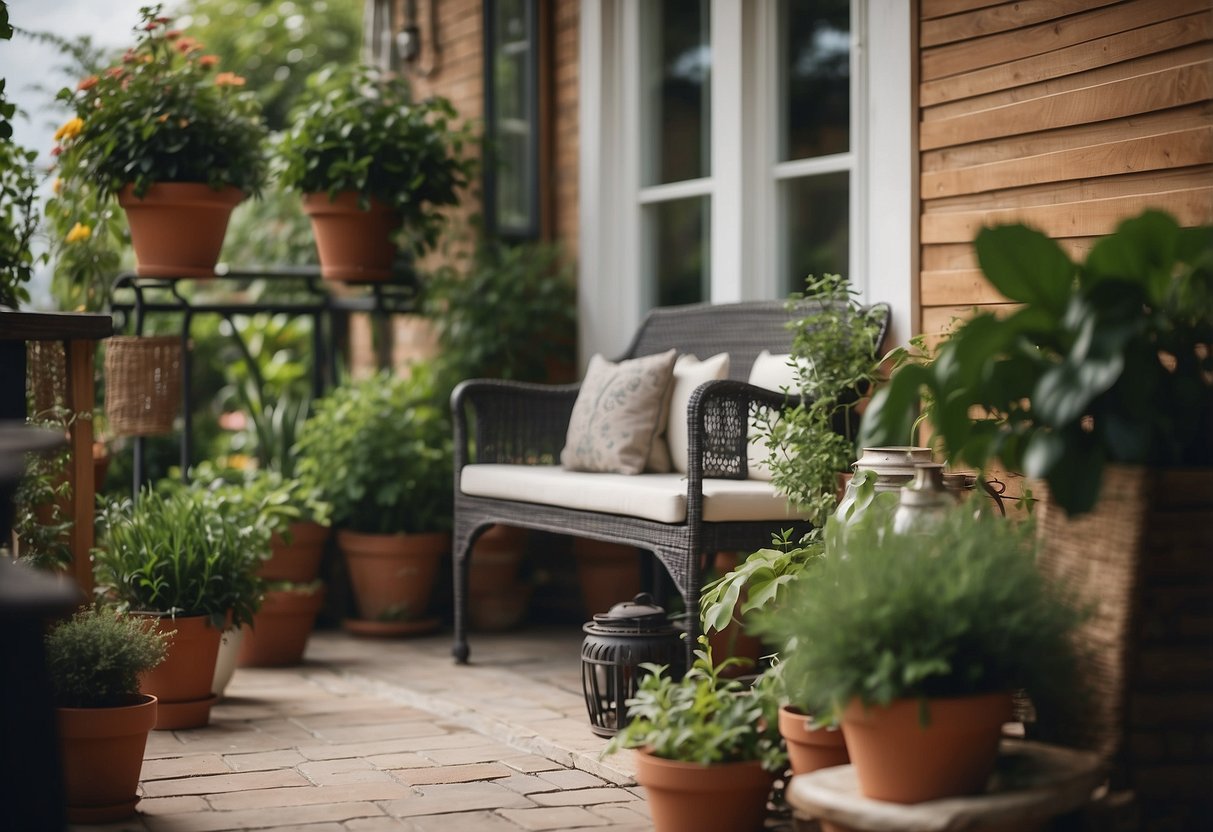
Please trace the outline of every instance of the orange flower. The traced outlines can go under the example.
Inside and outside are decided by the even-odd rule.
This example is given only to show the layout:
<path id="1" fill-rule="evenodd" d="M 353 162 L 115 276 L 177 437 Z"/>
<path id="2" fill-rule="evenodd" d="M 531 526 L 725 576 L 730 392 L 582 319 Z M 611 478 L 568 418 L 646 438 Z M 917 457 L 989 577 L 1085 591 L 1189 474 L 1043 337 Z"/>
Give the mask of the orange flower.
<path id="1" fill-rule="evenodd" d="M 65 237 L 66 243 L 73 243 L 85 241 L 91 237 L 91 228 L 87 225 L 77 222 L 69 231 Z"/>
<path id="2" fill-rule="evenodd" d="M 117 66 L 110 68 L 106 70 L 106 74 L 108 77 L 115 78 L 121 77 L 125 72 L 124 68 Z"/>
<path id="3" fill-rule="evenodd" d="M 57 141 L 74 138 L 79 135 L 83 128 L 84 124 L 83 120 L 78 117 L 74 117 L 58 128 L 53 137 Z"/>
<path id="4" fill-rule="evenodd" d="M 204 68 L 209 68 L 215 66 L 219 61 L 218 55 L 209 54 L 201 56 L 198 60 L 199 65 Z"/>
<path id="5" fill-rule="evenodd" d="M 160 123 L 166 123 L 170 115 L 166 114 L 162 114 L 157 117 L 157 121 Z"/>
<path id="6" fill-rule="evenodd" d="M 223 72 L 216 75 L 214 82 L 216 86 L 245 86 L 246 79 L 232 72 Z"/>
<path id="7" fill-rule="evenodd" d="M 180 52 L 184 54 L 189 52 L 197 46 L 195 39 L 188 37 L 181 37 L 175 44 L 175 48 Z"/>
<path id="8" fill-rule="evenodd" d="M 182 30 L 176 29 L 165 31 L 164 36 L 168 41 L 174 41 L 181 37 L 183 33 Z"/>
<path id="9" fill-rule="evenodd" d="M 77 91 L 85 91 L 95 86 L 99 80 L 96 75 L 90 75 L 79 82 L 77 86 Z"/>
<path id="10" fill-rule="evenodd" d="M 178 122 L 178 126 L 183 129 L 189 126 L 189 120 L 185 118 L 181 118 Z"/>

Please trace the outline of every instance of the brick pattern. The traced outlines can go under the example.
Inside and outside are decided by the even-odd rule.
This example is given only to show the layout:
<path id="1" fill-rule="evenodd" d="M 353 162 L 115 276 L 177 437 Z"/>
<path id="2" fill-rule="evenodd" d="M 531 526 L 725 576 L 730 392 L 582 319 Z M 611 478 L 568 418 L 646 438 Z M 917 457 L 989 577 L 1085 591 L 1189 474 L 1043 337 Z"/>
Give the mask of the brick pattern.
<path id="1" fill-rule="evenodd" d="M 405 645 L 395 651 L 340 636 L 317 634 L 310 664 L 294 669 L 240 669 L 206 729 L 152 732 L 145 756 L 138 816 L 118 825 L 73 827 L 74 832 L 120 829 L 130 832 L 204 832 L 235 829 L 304 830 L 311 832 L 437 832 L 590 829 L 618 832 L 652 830 L 643 797 L 614 774 L 620 786 L 572 766 L 580 760 L 576 749 L 560 750 L 561 763 L 533 751 L 583 744 L 586 755 L 597 755 L 603 743 L 563 714 L 577 712 L 579 692 L 503 671 L 489 684 L 461 684 L 453 678 L 444 639 L 418 650 Z M 538 742 L 537 731 L 550 726 L 552 739 Z M 447 702 L 427 711 L 411 702 Z M 394 680 L 411 678 L 413 690 L 403 689 Z M 341 674 L 323 664 L 340 658 Z M 483 724 L 498 727 L 490 735 L 474 729 Z M 457 691 L 471 698 L 441 698 Z"/>

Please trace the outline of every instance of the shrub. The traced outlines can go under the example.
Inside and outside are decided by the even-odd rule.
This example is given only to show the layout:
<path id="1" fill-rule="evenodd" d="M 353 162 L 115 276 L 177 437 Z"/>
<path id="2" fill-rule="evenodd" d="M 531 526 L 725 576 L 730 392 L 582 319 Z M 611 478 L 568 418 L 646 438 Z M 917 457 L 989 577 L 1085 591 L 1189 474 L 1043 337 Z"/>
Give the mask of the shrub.
<path id="1" fill-rule="evenodd" d="M 164 659 L 166 635 L 157 633 L 151 626 L 151 619 L 128 616 L 114 609 L 84 608 L 69 619 L 54 626 L 45 638 L 47 669 L 56 703 L 59 707 L 80 708 L 109 707 L 127 704 L 130 697 L 139 693 L 139 674 L 155 667 Z"/>

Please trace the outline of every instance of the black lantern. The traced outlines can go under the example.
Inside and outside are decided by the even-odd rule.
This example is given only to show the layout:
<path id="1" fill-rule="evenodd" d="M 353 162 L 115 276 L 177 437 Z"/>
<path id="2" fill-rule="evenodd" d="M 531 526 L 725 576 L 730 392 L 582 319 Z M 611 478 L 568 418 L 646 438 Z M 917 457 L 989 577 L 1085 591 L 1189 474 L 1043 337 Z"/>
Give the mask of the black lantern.
<path id="1" fill-rule="evenodd" d="M 582 626 L 586 634 L 581 651 L 583 690 L 593 732 L 598 736 L 611 737 L 628 722 L 626 700 L 635 695 L 643 670 L 638 666 L 643 663 L 670 665 L 673 671 L 678 671 L 683 654 L 680 631 L 672 626 L 663 608 L 655 604 L 647 593 L 640 593 L 632 601 L 616 604 L 607 612 L 594 615 L 594 620 Z"/>

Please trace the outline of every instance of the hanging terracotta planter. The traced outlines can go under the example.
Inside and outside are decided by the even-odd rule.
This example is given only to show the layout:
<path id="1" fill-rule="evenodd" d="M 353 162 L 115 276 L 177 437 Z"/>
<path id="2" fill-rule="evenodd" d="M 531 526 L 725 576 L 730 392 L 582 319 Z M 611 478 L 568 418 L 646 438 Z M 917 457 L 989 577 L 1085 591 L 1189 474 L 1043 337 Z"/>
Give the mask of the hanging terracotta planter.
<path id="1" fill-rule="evenodd" d="M 126 212 L 137 263 L 136 273 L 142 277 L 175 278 L 202 278 L 213 277 L 231 213 L 245 195 L 240 189 L 230 186 L 215 190 L 205 183 L 162 183 L 152 185 L 143 197 L 136 197 L 130 184 L 119 191 L 118 202 Z"/>
<path id="2" fill-rule="evenodd" d="M 644 751 L 636 751 L 636 781 L 645 788 L 651 814 L 656 832 L 700 832 L 711 829 L 728 830 L 732 832 L 756 832 L 763 828 L 767 812 L 766 803 L 774 778 L 755 761 L 707 766 L 655 757 Z"/>
<path id="3" fill-rule="evenodd" d="M 371 199 L 369 209 L 359 207 L 359 195 L 354 191 L 341 192 L 332 200 L 327 193 L 312 193 L 304 196 L 304 211 L 310 216 L 321 266 L 321 274 L 326 279 L 342 281 L 383 281 L 390 276 L 397 248 L 391 238 L 399 225 L 390 206 L 376 199 Z"/>
<path id="4" fill-rule="evenodd" d="M 157 700 L 153 695 L 139 695 L 131 705 L 116 707 L 84 708 L 57 708 L 57 716 L 68 820 L 74 824 L 100 824 L 123 819 L 133 814 L 138 800 L 137 790 L 147 737 L 157 719 Z"/>
<path id="5" fill-rule="evenodd" d="M 239 667 L 268 667 L 296 665 L 301 662 L 317 614 L 324 600 L 324 587 L 307 587 L 267 591 L 260 610 L 254 615 L 252 627 L 244 626 L 241 631 L 243 635 L 237 661 Z"/>
<path id="6" fill-rule="evenodd" d="M 209 723 L 210 708 L 218 699 L 211 691 L 222 630 L 211 625 L 209 616 L 157 617 L 157 630 L 162 633 L 174 633 L 169 638 L 167 657 L 160 665 L 140 675 L 140 691 L 159 698 L 155 730 L 201 727 Z"/>
<path id="7" fill-rule="evenodd" d="M 262 563 L 259 569 L 260 576 L 267 581 L 281 581 L 304 584 L 311 583 L 317 579 L 325 546 L 332 528 L 308 521 L 292 523 L 288 530 L 289 542 L 280 533 L 274 533 L 271 542 L 271 557 Z"/>
<path id="8" fill-rule="evenodd" d="M 996 761 L 1002 725 L 1012 717 L 1010 693 L 997 693 L 964 697 L 928 699 L 929 725 L 923 726 L 920 721 L 920 699 L 898 699 L 886 707 L 866 707 L 856 699 L 844 711 L 842 721 L 847 746 L 862 793 L 868 798 L 906 804 L 981 792 L 985 788 Z"/>
<path id="9" fill-rule="evenodd" d="M 337 543 L 345 558 L 362 622 L 397 626 L 385 628 L 408 632 L 418 628 L 407 626 L 419 622 L 429 625 L 431 619 L 424 619 L 440 561 L 450 549 L 450 535 L 446 533 L 402 534 L 369 534 L 342 529 L 337 531 Z"/>
<path id="10" fill-rule="evenodd" d="M 843 731 L 839 728 L 812 727 L 812 717 L 790 706 L 782 706 L 779 712 L 779 731 L 785 741 L 794 776 L 825 768 L 844 765 L 850 762 Z"/>

